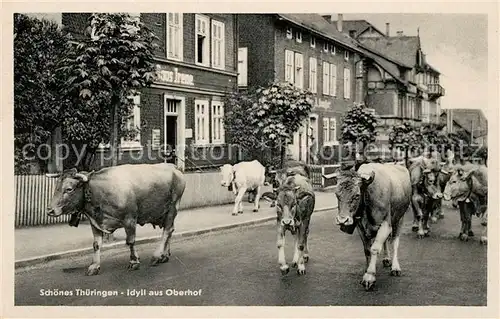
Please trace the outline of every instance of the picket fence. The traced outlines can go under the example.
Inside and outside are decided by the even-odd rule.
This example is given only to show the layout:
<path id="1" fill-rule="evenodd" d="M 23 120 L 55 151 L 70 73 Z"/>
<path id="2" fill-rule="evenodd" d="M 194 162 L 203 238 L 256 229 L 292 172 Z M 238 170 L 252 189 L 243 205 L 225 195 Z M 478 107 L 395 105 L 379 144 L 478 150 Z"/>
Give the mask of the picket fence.
<path id="1" fill-rule="evenodd" d="M 53 178 L 49 178 L 44 175 L 15 175 L 15 227 L 35 226 L 65 223 L 69 222 L 69 216 L 65 215 L 58 217 L 50 217 L 46 214 L 46 210 L 50 203 L 56 185 L 57 179 Z M 186 188 L 180 204 L 180 209 L 185 209 L 227 204 L 234 201 L 234 197 L 233 193 L 228 191 L 220 185 L 220 176 L 219 172 L 212 172 L 194 173 L 184 173 L 186 180 Z M 325 180 L 321 174 L 331 174 L 341 166 L 338 165 L 310 165 L 312 183 L 315 188 L 322 188 L 335 184 L 335 180 Z"/>

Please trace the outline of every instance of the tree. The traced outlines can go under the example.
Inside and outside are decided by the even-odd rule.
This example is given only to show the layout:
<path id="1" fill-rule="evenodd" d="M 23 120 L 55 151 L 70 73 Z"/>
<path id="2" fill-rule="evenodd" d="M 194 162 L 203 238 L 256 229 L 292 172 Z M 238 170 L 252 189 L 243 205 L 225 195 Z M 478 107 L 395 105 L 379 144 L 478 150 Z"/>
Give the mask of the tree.
<path id="1" fill-rule="evenodd" d="M 341 129 L 342 131 L 341 138 L 342 144 L 346 144 L 350 141 L 354 146 L 359 145 L 361 153 L 362 154 L 365 159 L 365 148 L 371 143 L 375 142 L 377 134 L 376 130 L 377 122 L 376 116 L 366 110 L 362 105 L 354 104 L 354 106 L 343 116 Z"/>
<path id="2" fill-rule="evenodd" d="M 86 153 L 83 169 L 87 169 L 100 143 L 106 144 L 111 141 L 111 151 L 114 155 L 112 165 L 117 165 L 117 151 L 119 138 L 136 134 L 138 128 L 126 129 L 125 121 L 133 109 L 133 97 L 140 94 L 139 89 L 150 86 L 153 82 L 155 74 L 154 52 L 156 36 L 138 17 L 132 17 L 126 13 L 94 13 L 90 18 L 85 38 L 74 44 L 68 44 L 68 57 L 63 60 L 60 65 L 60 70 L 67 80 L 63 90 L 72 102 L 71 107 L 64 108 L 61 116 L 64 120 L 63 125 L 63 135 L 67 144 L 75 145 Z"/>
<path id="3" fill-rule="evenodd" d="M 286 155 L 286 146 L 288 142 L 304 123 L 311 111 L 313 102 L 311 93 L 297 88 L 292 84 L 287 82 L 274 82 L 266 87 L 259 88 L 253 93 L 248 94 L 242 93 L 238 98 L 234 95 L 227 100 L 229 110 L 225 116 L 225 127 L 230 136 L 231 142 L 239 144 L 248 149 L 258 149 L 280 147 L 280 162 L 283 167 Z"/>
<path id="4" fill-rule="evenodd" d="M 21 14 L 14 14 L 14 120 L 15 162 L 15 174 L 28 173 L 27 158 L 32 157 L 43 167 L 46 163 L 36 156 L 37 149 L 45 152 L 49 150 L 39 147 L 49 139 L 53 131 L 59 123 L 59 118 L 58 114 L 64 103 L 59 91 L 62 80 L 56 72 L 56 63 L 63 58 L 66 44 L 68 39 L 58 27 L 56 23 L 46 20 L 34 18 Z"/>
<path id="5" fill-rule="evenodd" d="M 409 153 L 412 148 L 421 146 L 421 136 L 418 131 L 408 122 L 402 123 L 404 124 L 394 126 L 391 130 L 389 136 L 389 146 L 391 150 L 400 150 L 404 152 L 404 158 L 406 166 L 408 167 Z"/>

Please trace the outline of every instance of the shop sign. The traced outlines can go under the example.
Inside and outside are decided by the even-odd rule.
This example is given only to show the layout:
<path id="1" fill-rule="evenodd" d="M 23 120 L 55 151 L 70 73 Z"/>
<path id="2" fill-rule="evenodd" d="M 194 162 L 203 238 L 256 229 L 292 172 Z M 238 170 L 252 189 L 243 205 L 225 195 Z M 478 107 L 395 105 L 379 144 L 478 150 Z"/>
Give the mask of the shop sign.
<path id="1" fill-rule="evenodd" d="M 173 68 L 173 70 L 167 70 L 163 69 L 161 65 L 156 65 L 156 73 L 157 81 L 163 83 L 169 83 L 187 85 L 194 86 L 194 76 L 191 74 L 183 73 L 179 72 L 178 68 Z"/>

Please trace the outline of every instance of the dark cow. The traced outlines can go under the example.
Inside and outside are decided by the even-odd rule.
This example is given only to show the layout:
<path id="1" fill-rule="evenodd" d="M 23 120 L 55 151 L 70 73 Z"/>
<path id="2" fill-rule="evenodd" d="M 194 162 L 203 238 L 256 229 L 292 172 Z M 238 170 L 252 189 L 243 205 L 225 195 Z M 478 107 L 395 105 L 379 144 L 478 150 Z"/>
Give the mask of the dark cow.
<path id="1" fill-rule="evenodd" d="M 414 216 L 412 230 L 418 232 L 418 237 L 422 238 L 428 235 L 430 231 L 429 221 L 431 214 L 435 216 L 438 211 L 439 205 L 442 198 L 442 194 L 439 188 L 437 178 L 440 167 L 439 162 L 433 158 L 418 157 L 420 158 L 413 159 L 410 165 L 409 170 L 411 178 L 412 194 L 411 204 Z"/>
<path id="2" fill-rule="evenodd" d="M 467 241 L 469 237 L 474 236 L 471 226 L 471 221 L 473 214 L 482 219 L 483 233 L 479 242 L 487 244 L 487 195 L 488 191 L 487 170 L 486 166 L 470 164 L 458 168 L 452 175 L 446 186 L 444 193 L 444 199 L 457 201 L 462 225 L 459 237 L 462 241 Z"/>
<path id="3" fill-rule="evenodd" d="M 271 170 L 267 171 L 266 175 L 267 181 L 271 184 L 273 188 L 273 192 L 265 192 L 262 196 L 262 198 L 271 201 L 271 207 L 274 207 L 276 204 L 276 199 L 279 187 L 283 184 L 287 177 L 292 176 L 298 174 L 307 178 L 311 178 L 309 167 L 304 162 L 292 160 L 290 160 L 285 163 L 284 168 L 276 170 Z"/>
<path id="4" fill-rule="evenodd" d="M 277 202 L 277 220 L 278 234 L 277 245 L 279 252 L 279 256 L 278 260 L 282 275 L 289 273 L 289 267 L 286 262 L 284 249 L 285 243 L 285 231 L 290 231 L 295 238 L 295 250 L 292 262 L 292 266 L 297 268 L 297 274 L 302 275 L 306 273 L 305 264 L 309 259 L 309 254 L 307 241 L 308 239 L 310 220 L 315 207 L 315 195 L 309 179 L 301 175 L 298 174 L 288 177 L 278 189 Z"/>
<path id="5" fill-rule="evenodd" d="M 335 193 L 338 200 L 338 213 L 336 221 L 342 231 L 351 234 L 357 229 L 363 243 L 366 260 L 366 271 L 361 282 L 367 291 L 373 288 L 375 280 L 377 256 L 384 250 L 383 267 L 392 266 L 390 275 L 401 276 L 401 269 L 398 259 L 399 239 L 404 215 L 410 206 L 412 190 L 409 172 L 406 167 L 392 164 L 369 163 L 361 165 L 358 170 L 341 170 L 338 175 L 338 185 Z M 391 242 L 393 246 L 393 252 L 392 263 L 390 256 L 390 246 Z"/>
<path id="6" fill-rule="evenodd" d="M 75 169 L 66 170 L 60 175 L 48 174 L 49 177 L 59 177 L 51 203 L 47 213 L 53 218 L 67 213 L 72 215 L 70 225 L 77 227 L 82 213 L 90 222 L 94 240 L 93 245 L 94 251 L 92 264 L 88 267 L 87 275 L 95 275 L 99 273 L 100 267 L 100 252 L 104 233 L 113 233 L 116 229 L 124 228 L 126 233 L 126 243 L 130 249 L 130 256 L 129 269 L 134 270 L 138 269 L 140 264 L 138 254 L 135 247 L 136 224 L 143 225 L 148 223 L 163 228 L 162 238 L 153 256 L 151 264 L 155 265 L 169 261 L 170 252 L 170 239 L 174 230 L 174 222 L 185 187 L 184 175 L 171 164 L 165 164 L 145 164 L 123 165 L 101 169 L 96 172 L 79 172 Z"/>

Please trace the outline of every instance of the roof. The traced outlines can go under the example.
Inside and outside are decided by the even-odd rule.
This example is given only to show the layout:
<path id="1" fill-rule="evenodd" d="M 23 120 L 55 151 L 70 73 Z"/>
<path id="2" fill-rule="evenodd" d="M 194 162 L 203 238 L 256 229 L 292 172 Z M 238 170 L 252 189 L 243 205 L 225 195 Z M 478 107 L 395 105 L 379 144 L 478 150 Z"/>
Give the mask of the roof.
<path id="1" fill-rule="evenodd" d="M 425 64 L 426 68 L 427 68 L 434 72 L 438 74 L 441 74 L 438 70 L 429 64 L 430 63 L 425 62 Z"/>
<path id="2" fill-rule="evenodd" d="M 399 65 L 383 57 L 371 52 L 365 48 L 361 48 L 361 52 L 366 56 L 371 59 L 387 72 L 395 79 L 399 82 L 405 85 L 407 84 L 407 81 L 403 80 L 400 76 Z"/>
<path id="3" fill-rule="evenodd" d="M 370 27 L 374 30 L 378 32 L 382 35 L 385 36 L 385 34 L 373 25 L 367 21 L 365 20 L 343 20 L 342 22 L 342 26 L 343 32 L 347 33 L 347 34 L 352 30 L 356 31 L 356 38 Z M 335 24 L 338 22 L 336 21 L 332 21 L 331 24 Z"/>
<path id="4" fill-rule="evenodd" d="M 387 56 L 399 62 L 408 67 L 412 68 L 416 63 L 416 55 L 420 45 L 418 36 L 406 36 L 387 37 L 365 38 L 358 38 L 358 41 L 367 46 L 374 49 L 382 54 Z"/>
<path id="5" fill-rule="evenodd" d="M 453 121 L 466 130 L 470 132 L 472 126 L 474 134 L 486 135 L 485 132 L 487 132 L 488 128 L 487 118 L 484 115 L 483 111 L 480 109 L 448 109 L 442 113 L 446 114 L 448 111 L 452 111 Z"/>
<path id="6" fill-rule="evenodd" d="M 346 35 L 338 31 L 336 27 L 324 19 L 321 15 L 317 14 L 278 14 L 278 16 L 282 18 L 312 31 L 320 35 L 325 38 L 333 40 L 355 51 L 359 51 L 357 42 Z"/>

